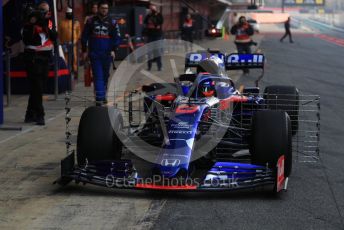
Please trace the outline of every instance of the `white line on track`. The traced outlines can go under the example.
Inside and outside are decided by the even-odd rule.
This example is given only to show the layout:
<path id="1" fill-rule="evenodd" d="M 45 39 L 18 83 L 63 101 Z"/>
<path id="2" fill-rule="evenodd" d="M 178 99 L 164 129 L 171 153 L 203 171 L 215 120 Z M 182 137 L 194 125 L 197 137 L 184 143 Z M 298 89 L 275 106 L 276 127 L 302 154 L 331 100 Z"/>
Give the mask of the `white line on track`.
<path id="1" fill-rule="evenodd" d="M 176 79 L 180 76 L 179 75 L 177 68 L 176 63 L 174 59 L 170 59 L 170 63 L 171 65 L 174 78 Z"/>

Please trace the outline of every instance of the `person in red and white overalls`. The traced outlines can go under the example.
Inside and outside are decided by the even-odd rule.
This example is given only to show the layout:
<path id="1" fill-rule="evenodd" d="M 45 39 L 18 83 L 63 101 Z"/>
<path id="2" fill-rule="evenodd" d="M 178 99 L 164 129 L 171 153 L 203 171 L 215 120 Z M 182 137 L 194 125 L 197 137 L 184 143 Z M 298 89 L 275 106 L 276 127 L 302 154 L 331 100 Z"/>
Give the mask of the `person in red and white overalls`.
<path id="1" fill-rule="evenodd" d="M 237 48 L 238 53 L 244 53 L 249 54 L 251 53 L 251 49 L 252 41 L 251 37 L 254 33 L 253 27 L 247 22 L 245 17 L 241 16 L 239 19 L 238 23 L 235 24 L 231 29 L 231 34 L 236 36 L 235 37 L 235 41 L 234 41 Z M 249 71 L 248 69 L 244 69 L 244 73 L 248 73 Z"/>
<path id="2" fill-rule="evenodd" d="M 27 75 L 30 85 L 30 94 L 24 123 L 29 123 L 34 122 L 38 125 L 45 125 L 44 115 L 45 115 L 43 106 L 42 97 L 49 71 L 49 64 L 54 46 L 54 42 L 57 38 L 57 33 L 55 29 L 53 29 L 52 22 L 49 18 L 51 17 L 48 1 L 43 1 L 38 5 L 38 9 L 41 13 L 37 15 L 37 14 L 30 15 L 27 23 L 24 25 L 22 35 L 25 46 L 24 55 Z"/>

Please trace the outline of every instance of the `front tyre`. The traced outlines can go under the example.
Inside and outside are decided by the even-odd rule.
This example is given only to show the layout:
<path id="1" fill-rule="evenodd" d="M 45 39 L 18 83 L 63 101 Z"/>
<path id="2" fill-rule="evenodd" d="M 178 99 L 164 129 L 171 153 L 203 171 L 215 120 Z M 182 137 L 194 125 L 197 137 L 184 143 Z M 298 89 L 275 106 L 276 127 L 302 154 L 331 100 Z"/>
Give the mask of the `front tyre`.
<path id="1" fill-rule="evenodd" d="M 292 168 L 292 143 L 291 124 L 290 119 L 287 113 L 283 111 L 263 110 L 265 111 L 257 111 L 253 117 L 252 126 L 252 139 L 250 147 L 250 151 L 252 159 L 253 164 L 261 165 L 265 165 L 268 163 L 270 167 L 275 167 L 280 156 L 284 155 L 285 157 L 284 174 L 286 178 L 290 175 Z"/>
<path id="2" fill-rule="evenodd" d="M 291 122 L 292 131 L 292 135 L 296 134 L 298 130 L 299 105 L 299 93 L 297 88 L 293 86 L 272 85 L 265 88 L 264 93 L 264 98 L 266 102 L 268 109 L 275 110 L 280 110 L 284 111 L 289 115 Z"/>
<path id="3" fill-rule="evenodd" d="M 119 111 L 111 107 L 106 107 L 94 106 L 86 109 L 82 114 L 78 129 L 77 144 L 77 161 L 79 166 L 85 164 L 86 160 L 90 161 L 103 160 L 115 160 L 121 158 L 122 150 L 122 144 L 116 133 L 118 131 L 122 128 L 123 120 L 121 115 Z M 111 120 L 114 124 L 112 126 Z"/>

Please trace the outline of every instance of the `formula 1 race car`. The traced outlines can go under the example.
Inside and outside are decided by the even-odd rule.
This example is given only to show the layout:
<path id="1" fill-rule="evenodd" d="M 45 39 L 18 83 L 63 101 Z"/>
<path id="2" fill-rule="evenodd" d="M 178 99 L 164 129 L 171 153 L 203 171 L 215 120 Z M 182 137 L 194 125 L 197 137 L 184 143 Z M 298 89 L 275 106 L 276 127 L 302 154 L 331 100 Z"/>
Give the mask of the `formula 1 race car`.
<path id="1" fill-rule="evenodd" d="M 78 129 L 76 157 L 74 151 L 61 161 L 61 178 L 55 182 L 66 186 L 71 180 L 114 188 L 197 191 L 222 190 L 233 190 L 268 185 L 276 193 L 287 188 L 288 179 L 292 171 L 293 153 L 307 153 L 311 157 L 316 158 L 319 151 L 319 97 L 307 98 L 300 95 L 298 89 L 292 86 L 267 86 L 262 94 L 258 86 L 244 88 L 239 91 L 226 71 L 247 68 L 264 70 L 265 58 L 263 54 L 232 54 L 226 55 L 217 51 L 200 51 L 187 54 L 185 64 L 186 72 L 175 79 L 175 83 L 155 83 L 143 86 L 140 92 L 133 92 L 126 96 L 128 100 L 125 106 L 92 106 L 85 109 L 82 114 Z M 314 118 L 301 118 L 303 112 L 313 112 Z M 134 94 L 140 95 L 138 100 L 133 99 Z M 301 143 L 311 142 L 314 144 L 307 146 Z M 136 118 L 140 122 L 133 122 Z M 302 126 L 305 122 L 309 126 Z"/>

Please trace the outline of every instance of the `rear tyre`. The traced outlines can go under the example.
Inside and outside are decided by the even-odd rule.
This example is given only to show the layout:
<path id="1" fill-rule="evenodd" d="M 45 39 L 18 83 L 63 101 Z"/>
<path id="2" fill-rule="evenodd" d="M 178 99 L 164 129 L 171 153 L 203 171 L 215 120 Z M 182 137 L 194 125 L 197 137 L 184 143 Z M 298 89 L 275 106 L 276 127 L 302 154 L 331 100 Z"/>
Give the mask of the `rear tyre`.
<path id="1" fill-rule="evenodd" d="M 285 158 L 284 173 L 286 178 L 290 175 L 292 168 L 292 146 L 291 123 L 288 115 L 283 111 L 276 111 L 267 110 L 263 111 L 259 111 L 253 116 L 252 127 L 252 139 L 250 149 L 253 164 L 262 165 L 266 165 L 267 162 L 270 167 L 275 167 L 280 156 L 284 154 Z"/>
<path id="2" fill-rule="evenodd" d="M 122 144 L 116 133 L 118 131 L 122 128 L 123 124 L 122 115 L 114 108 L 94 106 L 86 109 L 82 114 L 78 129 L 77 144 L 77 159 L 78 165 L 84 165 L 87 159 L 88 161 L 105 160 L 113 160 L 120 159 L 122 154 Z M 113 126 L 111 122 L 110 115 L 112 118 Z"/>
<path id="3" fill-rule="evenodd" d="M 274 86 L 269 86 L 265 88 L 264 93 L 264 99 L 266 99 L 267 107 L 272 110 L 281 110 L 286 112 L 289 116 L 291 121 L 292 131 L 292 135 L 296 134 L 298 130 L 298 126 L 299 104 L 299 93 L 297 88 L 292 86 L 286 86 L 272 85 Z"/>

